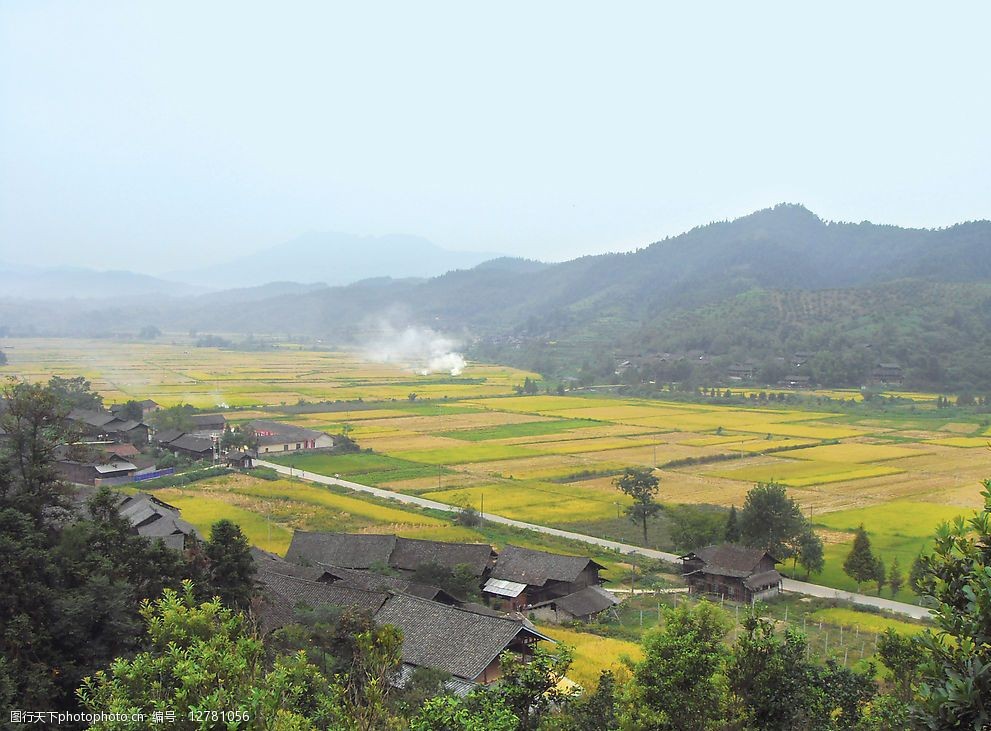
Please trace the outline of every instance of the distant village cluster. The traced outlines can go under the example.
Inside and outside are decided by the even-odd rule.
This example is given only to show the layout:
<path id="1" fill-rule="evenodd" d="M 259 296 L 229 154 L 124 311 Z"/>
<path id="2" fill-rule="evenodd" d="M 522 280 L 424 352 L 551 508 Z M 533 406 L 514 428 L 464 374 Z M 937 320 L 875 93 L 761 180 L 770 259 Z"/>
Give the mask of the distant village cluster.
<path id="1" fill-rule="evenodd" d="M 764 364 L 751 359 L 725 364 L 726 357 L 714 355 L 703 350 L 690 350 L 676 353 L 667 352 L 655 353 L 632 353 L 621 355 L 616 364 L 615 375 L 620 376 L 637 370 L 646 374 L 669 371 L 677 373 L 679 366 L 704 367 L 719 377 L 724 384 L 757 385 L 799 390 L 819 385 L 819 379 L 810 374 L 810 366 L 817 353 L 809 351 L 797 351 L 788 356 L 775 356 Z M 875 362 L 865 375 L 864 386 L 899 386 L 903 384 L 904 374 L 901 366 L 894 362 Z"/>
<path id="2" fill-rule="evenodd" d="M 57 467 L 62 478 L 73 483 L 93 486 L 126 484 L 166 476 L 174 472 L 174 467 L 160 467 L 165 454 L 196 461 L 206 461 L 242 469 L 253 467 L 253 460 L 260 456 L 334 448 L 334 437 L 325 433 L 271 420 L 254 420 L 237 426 L 239 432 L 250 436 L 236 449 L 225 447 L 224 435 L 231 430 L 226 418 L 222 413 L 189 415 L 186 419 L 191 426 L 187 429 L 166 428 L 157 430 L 148 425 L 149 417 L 162 408 L 151 399 L 139 402 L 142 414 L 140 419 L 124 414 L 122 404 L 106 409 L 73 409 L 67 417 L 80 437 L 77 443 L 59 447 Z"/>

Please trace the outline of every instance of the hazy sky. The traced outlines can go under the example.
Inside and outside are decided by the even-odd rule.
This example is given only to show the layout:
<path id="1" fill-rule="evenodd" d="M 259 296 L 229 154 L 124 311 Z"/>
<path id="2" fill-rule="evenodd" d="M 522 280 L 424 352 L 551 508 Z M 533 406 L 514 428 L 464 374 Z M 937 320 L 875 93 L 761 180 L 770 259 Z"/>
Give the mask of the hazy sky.
<path id="1" fill-rule="evenodd" d="M 89 265 L 156 272 L 219 261 L 315 230 L 418 234 L 448 248 L 490 250 L 553 259 L 641 245 L 711 220 L 733 217 L 783 201 L 802 202 L 825 218 L 930 227 L 991 216 L 991 3 L 605 2 L 197 2 L 0 0 L 0 262 Z"/>

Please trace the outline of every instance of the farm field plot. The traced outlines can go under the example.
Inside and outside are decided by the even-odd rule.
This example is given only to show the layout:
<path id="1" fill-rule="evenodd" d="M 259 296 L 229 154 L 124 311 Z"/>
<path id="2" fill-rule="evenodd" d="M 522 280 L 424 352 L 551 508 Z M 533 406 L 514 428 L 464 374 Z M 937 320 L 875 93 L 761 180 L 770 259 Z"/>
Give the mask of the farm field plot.
<path id="1" fill-rule="evenodd" d="M 926 443 L 960 448 L 991 448 L 991 438 L 986 437 L 952 437 L 936 439 L 931 440 Z"/>
<path id="2" fill-rule="evenodd" d="M 595 421 L 572 419 L 525 422 L 483 427 L 479 427 L 440 432 L 436 435 L 467 441 L 481 441 L 509 439 L 523 437 L 537 437 L 558 434 L 562 432 L 571 433 L 577 430 L 599 426 Z"/>
<path id="3" fill-rule="evenodd" d="M 631 502 L 625 495 L 605 496 L 597 492 L 568 485 L 519 481 L 508 481 L 501 483 L 423 493 L 423 497 L 458 506 L 471 506 L 481 510 L 483 500 L 485 511 L 529 521 L 555 523 L 606 518 L 616 514 L 616 505 L 624 506 Z"/>
<path id="4" fill-rule="evenodd" d="M 851 442 L 842 444 L 826 445 L 795 450 L 787 452 L 789 458 L 830 462 L 857 463 L 866 463 L 893 460 L 921 456 L 927 454 L 925 450 L 881 444 L 870 444 Z"/>
<path id="5" fill-rule="evenodd" d="M 864 465 L 853 463 L 805 461 L 775 459 L 771 462 L 728 469 L 705 472 L 710 476 L 745 481 L 749 483 L 762 482 L 776 482 L 791 486 L 799 487 L 858 479 L 900 473 L 898 468 L 876 465 Z"/>
<path id="6" fill-rule="evenodd" d="M 626 449 L 630 448 L 663 444 L 660 438 L 654 439 L 645 437 L 621 437 L 590 439 L 579 439 L 567 441 L 557 441 L 548 443 L 538 442 L 532 442 L 525 445 L 527 449 L 540 453 L 551 454 L 577 454 L 585 452 L 598 452 L 615 449 Z"/>
<path id="7" fill-rule="evenodd" d="M 478 443 L 467 443 L 466 445 L 440 449 L 401 451 L 396 454 L 407 460 L 432 465 L 452 465 L 535 456 L 537 452 L 519 446 Z"/>

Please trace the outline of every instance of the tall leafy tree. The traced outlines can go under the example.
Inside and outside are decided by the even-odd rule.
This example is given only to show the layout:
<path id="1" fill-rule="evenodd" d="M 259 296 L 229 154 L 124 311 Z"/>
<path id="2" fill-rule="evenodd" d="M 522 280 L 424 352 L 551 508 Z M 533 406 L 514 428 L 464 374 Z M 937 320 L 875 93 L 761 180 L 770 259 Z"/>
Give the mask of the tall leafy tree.
<path id="1" fill-rule="evenodd" d="M 806 580 L 813 573 L 820 573 L 824 567 L 824 547 L 822 539 L 812 530 L 811 526 L 807 526 L 806 530 L 799 537 L 796 548 L 797 552 L 797 561 L 805 570 Z"/>
<path id="2" fill-rule="evenodd" d="M 727 615 L 714 604 L 703 601 L 695 606 L 686 605 L 666 610 L 663 629 L 655 629 L 645 635 L 642 643 L 644 658 L 634 666 L 632 679 L 627 686 L 620 728 L 630 731 L 707 731 L 725 728 L 730 709 L 730 698 L 725 674 L 728 652 L 723 640 L 731 624 Z"/>
<path id="3" fill-rule="evenodd" d="M 773 483 L 759 483 L 748 492 L 739 520 L 742 540 L 747 546 L 764 548 L 777 558 L 783 560 L 792 556 L 795 552 L 795 544 L 806 530 L 807 522 L 796 501 L 788 496 L 784 485 Z"/>
<path id="4" fill-rule="evenodd" d="M 650 469 L 633 467 L 627 467 L 622 475 L 613 482 L 625 494 L 633 498 L 633 504 L 626 508 L 627 515 L 633 522 L 638 523 L 642 526 L 644 546 L 648 543 L 648 521 L 661 511 L 661 506 L 655 501 L 659 488 L 659 480 Z"/>
<path id="5" fill-rule="evenodd" d="M 843 569 L 845 573 L 857 582 L 858 592 L 862 583 L 876 580 L 878 568 L 877 559 L 872 551 L 869 537 L 862 523 L 856 531 L 852 547 L 843 564 Z"/>
<path id="6" fill-rule="evenodd" d="M 59 376 L 53 376 L 48 383 L 48 388 L 58 400 L 66 405 L 70 409 L 98 410 L 103 408 L 103 401 L 102 396 L 92 390 L 90 382 L 82 376 L 67 378 Z"/>

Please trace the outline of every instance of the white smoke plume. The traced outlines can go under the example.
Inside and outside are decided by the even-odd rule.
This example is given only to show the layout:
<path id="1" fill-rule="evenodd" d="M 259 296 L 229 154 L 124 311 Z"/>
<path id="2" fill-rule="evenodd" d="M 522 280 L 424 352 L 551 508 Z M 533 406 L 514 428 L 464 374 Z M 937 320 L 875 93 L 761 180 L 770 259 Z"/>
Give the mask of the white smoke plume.
<path id="1" fill-rule="evenodd" d="M 466 360 L 458 350 L 459 343 L 455 340 L 426 327 L 409 326 L 401 330 L 388 323 L 382 323 L 378 328 L 379 334 L 366 350 L 366 354 L 369 359 L 378 362 L 394 363 L 413 370 L 422 375 L 440 372 L 446 372 L 453 376 L 459 376 L 466 367 Z"/>

